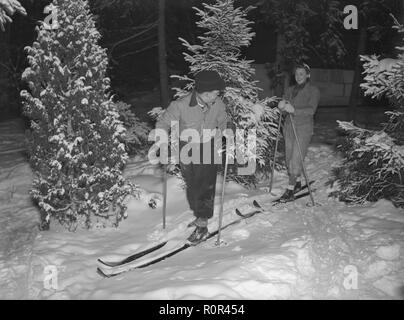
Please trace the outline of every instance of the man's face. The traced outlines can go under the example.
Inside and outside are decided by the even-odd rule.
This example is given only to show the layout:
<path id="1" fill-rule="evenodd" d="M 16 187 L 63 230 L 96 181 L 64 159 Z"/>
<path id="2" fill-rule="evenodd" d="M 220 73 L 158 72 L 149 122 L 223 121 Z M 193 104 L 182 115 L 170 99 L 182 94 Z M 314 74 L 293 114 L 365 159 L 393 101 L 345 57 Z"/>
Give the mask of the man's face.
<path id="1" fill-rule="evenodd" d="M 219 96 L 220 92 L 219 90 L 213 90 L 215 91 L 204 92 L 200 94 L 199 95 L 202 100 L 206 103 L 210 104 L 214 102 L 217 98 Z"/>
<path id="2" fill-rule="evenodd" d="M 306 71 L 306 70 L 302 68 L 297 68 L 295 72 L 295 78 L 296 82 L 300 85 L 305 83 L 309 77 L 309 75 Z"/>

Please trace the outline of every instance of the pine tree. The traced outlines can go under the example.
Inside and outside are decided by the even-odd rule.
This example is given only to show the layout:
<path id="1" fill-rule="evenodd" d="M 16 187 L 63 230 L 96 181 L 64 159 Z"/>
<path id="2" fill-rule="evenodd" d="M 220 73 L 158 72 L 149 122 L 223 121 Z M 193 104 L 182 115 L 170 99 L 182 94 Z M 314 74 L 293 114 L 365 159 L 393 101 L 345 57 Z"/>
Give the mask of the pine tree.
<path id="1" fill-rule="evenodd" d="M 118 101 L 115 105 L 119 114 L 119 119 L 123 124 L 125 128 L 124 142 L 126 146 L 127 151 L 130 156 L 135 155 L 146 154 L 150 146 L 150 142 L 148 140 L 148 136 L 150 131 L 150 127 L 146 123 L 141 121 L 131 109 L 131 105 L 124 103 L 126 102 Z"/>
<path id="2" fill-rule="evenodd" d="M 54 0 L 52 4 L 57 10 L 58 29 L 46 30 L 43 25 L 38 30 L 38 37 L 31 47 L 27 47 L 29 66 L 23 73 L 23 79 L 28 83 L 30 90 L 21 92 L 24 102 L 25 111 L 31 120 L 30 153 L 30 162 L 35 172 L 32 195 L 41 209 L 43 226 L 48 227 L 51 220 L 55 219 L 73 231 L 79 226 L 86 228 L 117 224 L 125 215 L 126 208 L 123 202 L 125 197 L 135 190 L 131 184 L 127 184 L 122 175 L 122 170 L 127 159 L 123 138 L 125 130 L 118 118 L 117 108 L 109 95 L 110 81 L 106 76 L 108 61 L 106 51 L 97 44 L 101 36 L 97 30 L 87 2 L 83 0 L 70 1 Z"/>
<path id="3" fill-rule="evenodd" d="M 391 103 L 393 110 L 387 113 L 390 121 L 384 125 L 384 130 L 390 134 L 393 138 L 397 139 L 398 144 L 403 145 L 404 143 L 404 45 L 397 47 L 399 53 L 396 59 L 387 58 L 379 61 L 376 55 L 360 57 L 365 61 L 364 67 L 366 76 L 363 80 L 367 81 L 360 86 L 365 90 L 365 94 L 373 98 L 377 99 L 383 96 L 387 97 Z M 403 41 L 404 39 L 404 27 L 396 19 L 394 27 L 399 33 L 403 33 Z"/>
<path id="4" fill-rule="evenodd" d="M 257 137 L 256 144 L 256 153 L 248 152 L 247 146 L 239 144 L 240 154 L 245 154 L 248 161 L 257 161 L 260 166 L 257 172 L 268 171 L 271 155 L 272 145 L 277 129 L 276 123 L 278 115 L 277 110 L 267 107 L 274 101 L 273 97 L 258 101 L 258 93 L 259 89 L 253 79 L 254 71 L 251 65 L 252 61 L 244 59 L 241 54 L 241 48 L 249 46 L 255 34 L 251 30 L 251 23 L 247 18 L 247 13 L 255 8 L 250 6 L 244 9 L 234 7 L 234 0 L 217 0 L 213 5 L 203 3 L 203 10 L 194 7 L 200 19 L 197 23 L 198 27 L 204 31 L 203 35 L 198 37 L 200 44 L 191 44 L 184 39 L 180 39 L 188 52 L 184 52 L 185 60 L 190 64 L 190 73 L 194 75 L 203 70 L 216 70 L 226 82 L 227 85 L 224 96 L 227 106 L 227 110 L 236 129 L 243 130 L 245 142 L 248 130 L 255 129 Z M 178 97 L 193 89 L 194 81 L 187 76 L 176 76 L 181 80 L 188 81 L 188 84 L 177 92 Z M 237 180 L 255 182 L 243 177 L 233 177 Z"/>
<path id="5" fill-rule="evenodd" d="M 365 74 L 365 82 L 360 86 L 365 90 L 365 94 L 375 98 L 386 96 L 391 102 L 393 110 L 387 113 L 389 120 L 380 131 L 365 130 L 346 122 L 339 122 L 341 128 L 347 132 L 348 136 L 340 147 L 344 157 L 342 165 L 335 170 L 336 180 L 341 187 L 335 194 L 342 200 L 355 203 L 362 203 L 366 201 L 376 201 L 382 198 L 391 199 L 396 206 L 404 207 L 404 46 L 396 47 L 399 52 L 397 59 L 384 59 L 379 61 L 377 56 L 362 56 L 361 58 L 364 62 Z M 404 26 L 395 21 L 395 29 L 404 34 Z"/>

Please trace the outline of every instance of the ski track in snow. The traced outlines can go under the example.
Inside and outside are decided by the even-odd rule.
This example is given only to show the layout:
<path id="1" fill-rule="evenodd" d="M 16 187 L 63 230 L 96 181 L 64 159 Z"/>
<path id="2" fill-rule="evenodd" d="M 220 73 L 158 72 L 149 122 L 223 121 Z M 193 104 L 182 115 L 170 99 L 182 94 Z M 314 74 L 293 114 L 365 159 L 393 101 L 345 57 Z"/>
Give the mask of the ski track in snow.
<path id="1" fill-rule="evenodd" d="M 30 186 L 32 179 L 32 172 L 23 154 L 24 146 L 24 136 L 22 132 L 22 123 L 16 120 L 1 123 L 0 128 L 0 248 L 0 298 L 4 299 L 21 298 L 28 298 L 30 265 L 33 251 L 34 240 L 37 234 L 37 229 L 36 225 L 39 220 L 38 212 L 31 202 L 29 194 Z"/>
<path id="2" fill-rule="evenodd" d="M 404 213 L 387 201 L 381 200 L 376 203 L 351 207 L 326 196 L 333 188 L 324 186 L 333 164 L 339 161 L 330 145 L 320 144 L 319 140 L 332 144 L 334 140 L 333 129 L 317 126 L 315 140 L 308 152 L 307 171 L 314 181 L 315 199 L 321 206 L 307 207 L 308 197 L 287 205 L 280 205 L 222 231 L 222 243 L 220 247 L 214 245 L 215 239 L 210 240 L 159 263 L 107 279 L 101 278 L 96 272 L 96 258 L 118 259 L 166 239 L 181 239 L 188 232 L 187 225 L 194 218 L 187 205 L 181 181 L 174 177 L 168 179 L 167 228 L 162 231 L 161 200 L 161 170 L 139 159 L 131 159 L 125 171 L 125 176 L 141 187 L 140 199 L 130 199 L 128 203 L 128 218 L 122 222 L 118 229 L 104 229 L 71 233 L 55 226 L 48 232 L 37 233 L 38 211 L 31 202 L 28 194 L 33 175 L 21 151 L 23 141 L 20 122 L 10 121 L 0 123 L 0 155 L 0 208 L 0 297 L 6 299 L 267 299 L 402 299 L 404 280 Z M 233 183 L 226 185 L 226 198 L 224 206 L 224 224 L 236 218 L 234 208 L 247 212 L 254 198 L 265 207 L 273 197 L 258 190 L 247 190 Z M 46 271 L 49 267 L 57 269 L 57 289 L 46 287 Z M 358 273 L 357 289 L 347 289 L 347 273 L 353 266 Z M 286 174 L 277 172 L 273 192 L 280 194 L 286 182 Z M 215 217 L 208 222 L 210 228 L 218 224 L 219 198 L 222 181 L 218 178 Z M 148 204 L 152 198 L 157 204 L 157 209 L 151 209 Z"/>

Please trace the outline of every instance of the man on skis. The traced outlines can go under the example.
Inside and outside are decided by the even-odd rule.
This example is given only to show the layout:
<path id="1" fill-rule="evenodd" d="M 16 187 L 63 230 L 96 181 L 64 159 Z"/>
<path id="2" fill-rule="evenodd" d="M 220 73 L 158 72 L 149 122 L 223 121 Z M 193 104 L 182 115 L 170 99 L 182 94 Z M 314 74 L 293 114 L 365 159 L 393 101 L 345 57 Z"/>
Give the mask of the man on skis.
<path id="1" fill-rule="evenodd" d="M 282 100 L 279 102 L 278 107 L 283 113 L 288 114 L 283 128 L 283 132 L 285 143 L 285 151 L 286 165 L 289 178 L 289 182 L 285 192 L 280 199 L 283 202 L 293 201 L 295 193 L 299 191 L 302 187 L 300 179 L 303 168 L 303 163 L 313 134 L 314 120 L 314 115 L 317 109 L 320 98 L 320 94 L 319 89 L 310 83 L 310 67 L 306 64 L 299 64 L 294 69 L 294 73 L 296 85 L 289 87 L 286 91 Z M 292 120 L 295 125 L 296 132 L 300 146 L 303 159 L 302 160 L 299 149 L 292 126 Z"/>
<path id="2" fill-rule="evenodd" d="M 194 244 L 198 243 L 206 238 L 208 234 L 208 219 L 213 216 L 217 167 L 214 160 L 215 153 L 219 152 L 218 147 L 215 143 L 217 139 L 226 128 L 227 120 L 225 104 L 220 97 L 220 92 L 225 89 L 225 82 L 216 71 L 207 70 L 198 72 L 195 77 L 195 86 L 194 90 L 185 96 L 175 101 L 171 102 L 156 124 L 156 129 L 163 129 L 168 131 L 174 122 L 179 123 L 179 131 L 180 141 L 179 146 L 181 155 L 181 150 L 186 145 L 190 143 L 196 143 L 198 148 L 191 148 L 186 155 L 198 149 L 198 155 L 192 154 L 192 161 L 185 161 L 185 159 L 179 159 L 182 176 L 186 184 L 186 194 L 188 203 L 195 216 L 195 220 L 189 224 L 189 227 L 195 227 L 195 229 L 188 239 L 189 242 Z M 182 141 L 181 132 L 192 129 L 200 138 L 199 142 Z M 215 138 L 204 136 L 204 129 L 215 130 L 217 134 Z M 210 161 L 206 159 L 207 154 Z"/>

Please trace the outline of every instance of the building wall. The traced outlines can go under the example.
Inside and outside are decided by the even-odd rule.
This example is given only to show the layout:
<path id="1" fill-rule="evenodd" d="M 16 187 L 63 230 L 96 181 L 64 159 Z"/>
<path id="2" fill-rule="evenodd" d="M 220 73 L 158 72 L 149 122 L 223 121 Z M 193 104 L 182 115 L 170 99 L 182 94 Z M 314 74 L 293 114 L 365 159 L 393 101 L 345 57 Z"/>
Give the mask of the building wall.
<path id="1" fill-rule="evenodd" d="M 311 83 L 319 88 L 321 93 L 320 104 L 322 106 L 337 106 L 348 105 L 352 87 L 354 72 L 353 70 L 323 69 L 315 69 L 311 69 Z M 260 94 L 261 98 L 266 97 L 270 97 L 274 95 L 270 87 L 271 83 L 264 64 L 254 64 L 253 66 L 255 70 L 255 78 L 258 82 L 258 86 L 263 90 Z"/>

